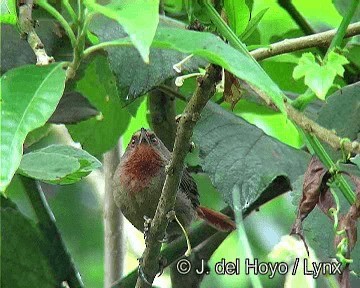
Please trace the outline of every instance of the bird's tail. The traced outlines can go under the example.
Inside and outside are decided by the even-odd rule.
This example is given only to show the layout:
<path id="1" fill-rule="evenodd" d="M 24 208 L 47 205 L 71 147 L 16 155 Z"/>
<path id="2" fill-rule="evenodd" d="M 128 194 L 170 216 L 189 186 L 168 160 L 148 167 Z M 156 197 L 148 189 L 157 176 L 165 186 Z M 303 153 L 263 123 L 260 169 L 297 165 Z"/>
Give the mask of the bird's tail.
<path id="1" fill-rule="evenodd" d="M 202 206 L 198 206 L 196 210 L 199 217 L 204 220 L 210 225 L 216 229 L 220 231 L 228 232 L 236 229 L 236 226 L 234 222 L 227 216 L 219 212 L 217 212 L 213 210 Z"/>

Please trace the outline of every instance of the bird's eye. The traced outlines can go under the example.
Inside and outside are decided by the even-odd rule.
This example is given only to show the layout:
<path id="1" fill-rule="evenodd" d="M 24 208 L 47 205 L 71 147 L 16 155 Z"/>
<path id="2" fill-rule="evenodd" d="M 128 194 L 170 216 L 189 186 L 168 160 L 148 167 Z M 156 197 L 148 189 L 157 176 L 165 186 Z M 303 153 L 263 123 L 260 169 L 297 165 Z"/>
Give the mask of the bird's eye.
<path id="1" fill-rule="evenodd" d="M 157 137 L 153 135 L 151 138 L 151 142 L 155 144 L 159 143 L 158 142 L 157 138 L 155 138 Z"/>
<path id="2" fill-rule="evenodd" d="M 135 145 L 135 143 L 136 141 L 134 137 L 131 142 L 131 146 L 134 147 Z"/>

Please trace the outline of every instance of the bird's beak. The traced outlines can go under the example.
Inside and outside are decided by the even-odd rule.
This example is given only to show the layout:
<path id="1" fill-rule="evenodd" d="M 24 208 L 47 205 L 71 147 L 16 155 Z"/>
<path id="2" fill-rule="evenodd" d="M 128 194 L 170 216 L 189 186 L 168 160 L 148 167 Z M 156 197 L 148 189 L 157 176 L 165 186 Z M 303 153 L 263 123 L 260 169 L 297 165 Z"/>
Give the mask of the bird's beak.
<path id="1" fill-rule="evenodd" d="M 141 128 L 140 135 L 139 144 L 144 143 L 142 142 L 146 143 L 147 141 L 147 144 L 150 144 L 150 142 L 146 132 L 146 129 L 145 128 Z"/>

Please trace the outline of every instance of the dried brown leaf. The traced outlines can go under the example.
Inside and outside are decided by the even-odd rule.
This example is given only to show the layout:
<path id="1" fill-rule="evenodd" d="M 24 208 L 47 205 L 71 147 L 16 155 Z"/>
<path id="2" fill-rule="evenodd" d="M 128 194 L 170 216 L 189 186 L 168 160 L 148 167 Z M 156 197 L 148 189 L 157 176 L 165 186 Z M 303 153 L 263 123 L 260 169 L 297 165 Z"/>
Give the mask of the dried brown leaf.
<path id="1" fill-rule="evenodd" d="M 243 93 L 238 80 L 233 74 L 225 70 L 225 74 L 224 93 L 224 101 L 231 104 L 231 110 L 233 110 L 235 106 L 241 98 Z"/>

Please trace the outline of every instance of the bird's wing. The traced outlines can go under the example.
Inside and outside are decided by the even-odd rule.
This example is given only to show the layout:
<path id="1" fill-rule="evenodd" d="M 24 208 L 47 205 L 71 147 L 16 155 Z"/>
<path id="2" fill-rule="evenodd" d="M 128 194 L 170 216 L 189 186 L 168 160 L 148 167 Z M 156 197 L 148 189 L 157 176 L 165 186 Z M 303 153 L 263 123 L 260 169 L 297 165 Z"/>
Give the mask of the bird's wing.
<path id="1" fill-rule="evenodd" d="M 184 169 L 182 177 L 180 183 L 180 188 L 187 196 L 191 201 L 191 202 L 195 208 L 199 206 L 200 205 L 199 200 L 199 195 L 196 183 L 192 176 L 190 174 L 187 170 L 188 169 Z"/>

